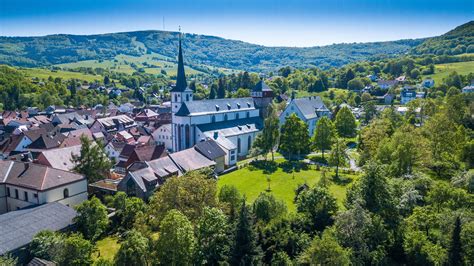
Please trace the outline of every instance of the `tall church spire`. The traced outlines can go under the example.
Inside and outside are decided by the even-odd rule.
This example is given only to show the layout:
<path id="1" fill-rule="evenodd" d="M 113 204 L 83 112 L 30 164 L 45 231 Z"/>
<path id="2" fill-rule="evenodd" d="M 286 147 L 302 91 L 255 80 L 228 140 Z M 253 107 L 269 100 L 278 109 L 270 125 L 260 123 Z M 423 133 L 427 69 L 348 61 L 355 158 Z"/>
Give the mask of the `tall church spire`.
<path id="1" fill-rule="evenodd" d="M 172 90 L 174 91 L 179 92 L 185 91 L 187 87 L 187 84 L 185 74 L 183 58 L 182 51 L 182 47 L 181 32 L 179 32 L 179 48 L 178 61 L 177 78 L 176 87 Z"/>

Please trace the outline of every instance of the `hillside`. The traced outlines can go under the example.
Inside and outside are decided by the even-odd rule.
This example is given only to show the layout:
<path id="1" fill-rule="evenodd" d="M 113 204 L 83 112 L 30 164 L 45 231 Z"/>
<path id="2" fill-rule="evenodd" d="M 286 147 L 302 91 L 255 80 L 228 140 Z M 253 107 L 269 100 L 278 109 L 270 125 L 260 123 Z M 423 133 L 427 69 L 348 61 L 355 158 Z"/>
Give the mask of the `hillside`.
<path id="1" fill-rule="evenodd" d="M 423 40 L 404 40 L 388 42 L 337 44 L 319 47 L 301 48 L 279 47 L 268 47 L 210 36 L 191 34 L 185 34 L 184 41 L 185 60 L 188 65 L 198 70 L 209 67 L 254 71 L 271 71 L 284 66 L 303 67 L 317 66 L 323 68 L 334 66 L 341 66 L 356 61 L 405 54 L 413 47 L 419 44 Z M 130 32 L 83 36 L 75 35 L 54 35 L 39 37 L 0 37 L 0 64 L 28 67 L 33 67 L 72 63 L 87 60 L 115 60 L 115 56 L 122 55 L 138 57 L 148 54 L 156 54 L 159 60 L 173 62 L 175 61 L 178 38 L 178 32 L 154 31 L 141 31 L 137 32 Z"/>
<path id="2" fill-rule="evenodd" d="M 448 55 L 455 55 L 465 53 L 474 53 L 474 20 L 467 23 L 457 27 L 454 29 L 440 36 L 427 39 L 421 44 L 414 48 L 412 52 L 415 54 L 425 54 Z"/>

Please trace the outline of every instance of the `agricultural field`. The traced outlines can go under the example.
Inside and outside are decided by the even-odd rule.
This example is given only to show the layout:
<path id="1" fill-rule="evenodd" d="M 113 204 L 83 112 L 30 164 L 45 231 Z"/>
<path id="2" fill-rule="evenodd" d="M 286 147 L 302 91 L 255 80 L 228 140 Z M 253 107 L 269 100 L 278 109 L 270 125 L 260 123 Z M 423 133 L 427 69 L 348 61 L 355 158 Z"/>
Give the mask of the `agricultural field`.
<path id="1" fill-rule="evenodd" d="M 301 185 L 306 184 L 311 187 L 318 183 L 321 178 L 321 171 L 316 169 L 314 165 L 307 170 L 293 171 L 285 171 L 279 167 L 274 172 L 267 174 L 263 170 L 255 168 L 251 166 L 247 166 L 233 172 L 220 176 L 218 182 L 219 188 L 225 185 L 233 185 L 245 196 L 248 203 L 252 203 L 257 198 L 260 193 L 267 191 L 270 185 L 270 192 L 278 199 L 283 200 L 286 204 L 290 212 L 294 212 L 296 208 L 294 201 L 295 197 L 295 190 Z M 348 174 L 340 174 L 352 182 L 344 185 L 332 183 L 330 186 L 330 191 L 337 200 L 339 207 L 343 209 L 343 204 L 348 186 L 356 180 L 359 176 Z M 326 171 L 327 178 L 335 174 L 333 171 Z M 267 181 L 269 177 L 270 182 Z"/>
<path id="2" fill-rule="evenodd" d="M 19 71 L 24 72 L 25 76 L 33 78 L 37 78 L 41 80 L 47 80 L 50 76 L 54 78 L 58 77 L 64 80 L 72 79 L 85 80 L 83 81 L 93 82 L 96 80 L 103 80 L 103 77 L 99 75 L 94 75 L 68 71 L 62 70 L 52 70 L 41 68 L 20 68 Z"/>
<path id="3" fill-rule="evenodd" d="M 431 75 L 425 75 L 424 78 L 430 77 L 434 79 L 435 80 L 435 84 L 439 84 L 442 83 L 443 78 L 447 77 L 449 73 L 455 71 L 459 74 L 462 75 L 466 75 L 470 73 L 474 73 L 474 61 L 469 61 L 467 62 L 459 62 L 455 63 L 439 64 L 435 65 L 435 74 Z"/>

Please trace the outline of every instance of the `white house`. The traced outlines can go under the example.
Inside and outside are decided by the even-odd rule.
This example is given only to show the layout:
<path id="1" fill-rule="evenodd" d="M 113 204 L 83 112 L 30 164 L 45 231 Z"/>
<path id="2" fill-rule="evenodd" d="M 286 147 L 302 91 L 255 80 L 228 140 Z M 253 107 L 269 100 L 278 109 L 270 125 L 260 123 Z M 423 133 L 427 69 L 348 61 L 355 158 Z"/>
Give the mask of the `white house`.
<path id="1" fill-rule="evenodd" d="M 87 199 L 87 179 L 82 175 L 37 164 L 14 161 L 0 161 L 0 214 L 7 212 L 41 204 L 53 202 L 58 202 L 71 207 L 81 203 Z"/>
<path id="2" fill-rule="evenodd" d="M 171 151 L 173 149 L 172 136 L 171 128 L 171 124 L 164 124 L 159 127 L 152 132 L 152 136 L 156 143 L 159 144 L 164 144 L 167 150 Z"/>
<path id="3" fill-rule="evenodd" d="M 311 97 L 300 98 L 296 98 L 291 100 L 285 109 L 280 115 L 280 125 L 284 124 L 284 123 L 289 115 L 294 113 L 308 125 L 309 134 L 312 136 L 315 130 L 317 122 L 322 116 L 330 117 L 331 113 L 329 109 L 324 104 L 319 96 L 309 96 Z"/>

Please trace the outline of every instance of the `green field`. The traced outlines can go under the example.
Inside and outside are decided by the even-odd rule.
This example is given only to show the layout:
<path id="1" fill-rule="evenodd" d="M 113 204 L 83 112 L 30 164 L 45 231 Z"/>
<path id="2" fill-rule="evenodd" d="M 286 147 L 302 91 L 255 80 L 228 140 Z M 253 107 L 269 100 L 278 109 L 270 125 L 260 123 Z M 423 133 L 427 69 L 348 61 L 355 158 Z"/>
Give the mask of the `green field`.
<path id="1" fill-rule="evenodd" d="M 96 260 L 100 258 L 102 258 L 106 259 L 110 261 L 114 261 L 113 260 L 120 247 L 120 245 L 118 242 L 118 238 L 117 238 L 113 236 L 108 236 L 96 242 L 96 244 L 97 250 L 94 255 L 94 259 Z"/>
<path id="2" fill-rule="evenodd" d="M 424 78 L 430 77 L 434 79 L 436 85 L 442 83 L 443 78 L 447 77 L 449 73 L 455 71 L 459 74 L 464 75 L 466 75 L 470 73 L 474 73 L 474 61 L 469 61 L 467 62 L 462 62 L 443 64 L 439 64 L 435 65 L 435 74 L 431 75 L 425 75 Z"/>
<path id="3" fill-rule="evenodd" d="M 103 80 L 103 77 L 99 75 L 93 75 L 76 72 L 66 71 L 61 70 L 57 71 L 47 70 L 49 69 L 37 68 L 20 68 L 19 70 L 24 73 L 27 77 L 31 77 L 32 78 L 34 77 L 45 80 L 49 78 L 50 76 L 54 78 L 59 77 L 63 79 L 63 80 L 74 79 L 84 80 L 90 82 L 92 82 L 96 80 Z"/>
<path id="4" fill-rule="evenodd" d="M 314 186 L 321 178 L 321 171 L 314 169 L 302 170 L 298 172 L 288 173 L 279 168 L 274 172 L 270 174 L 263 173 L 263 170 L 246 167 L 219 177 L 218 184 L 219 188 L 225 185 L 234 185 L 241 193 L 245 195 L 248 203 L 252 203 L 261 192 L 265 192 L 268 187 L 267 177 L 270 176 L 270 188 L 275 197 L 284 201 L 290 211 L 295 211 L 295 206 L 294 201 L 295 195 L 295 191 L 299 185 L 306 183 L 310 186 Z M 346 194 L 346 190 L 349 185 L 339 185 L 333 183 L 330 187 L 330 191 L 336 198 L 338 203 L 341 208 Z M 348 177 L 355 180 L 358 176 L 343 174 L 343 176 Z M 331 172 L 327 172 L 328 177 L 334 174 Z"/>

